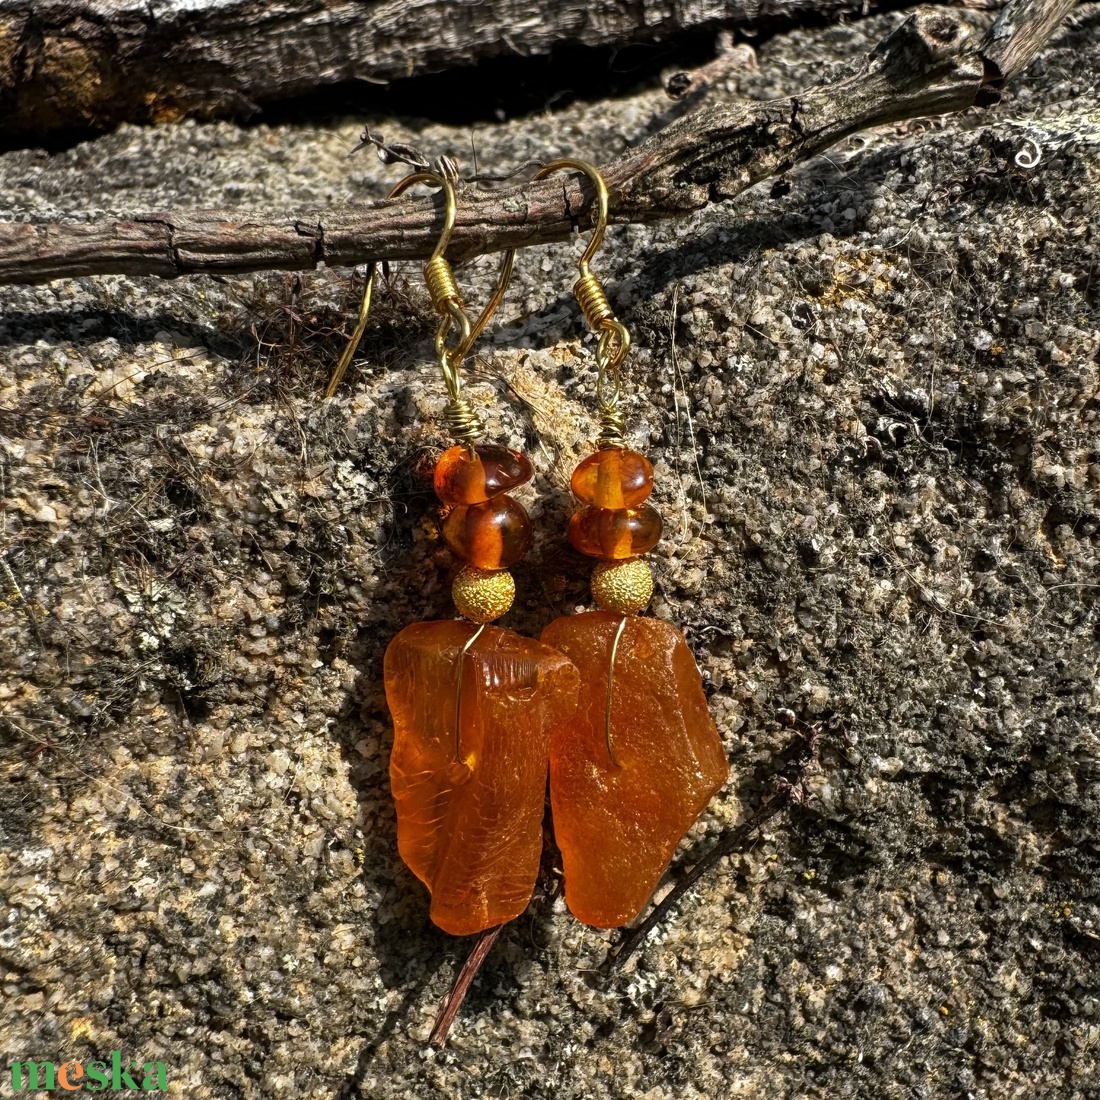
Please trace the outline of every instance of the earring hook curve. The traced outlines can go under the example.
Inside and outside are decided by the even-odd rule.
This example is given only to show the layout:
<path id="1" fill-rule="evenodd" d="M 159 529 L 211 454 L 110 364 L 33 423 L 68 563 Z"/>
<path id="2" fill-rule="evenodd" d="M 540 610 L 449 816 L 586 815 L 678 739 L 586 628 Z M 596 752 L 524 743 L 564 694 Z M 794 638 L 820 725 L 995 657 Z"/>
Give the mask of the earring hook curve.
<path id="1" fill-rule="evenodd" d="M 597 206 L 595 227 L 578 264 L 580 276 L 572 289 L 592 332 L 598 335 L 596 357 L 598 369 L 597 382 L 597 397 L 601 411 L 600 446 L 623 447 L 625 426 L 621 406 L 621 368 L 630 348 L 630 332 L 616 317 L 600 281 L 590 268 L 590 263 L 602 243 L 608 221 L 608 189 L 602 175 L 595 166 L 585 160 L 566 158 L 551 162 L 539 169 L 532 178 L 533 182 L 540 180 L 559 170 L 571 170 L 584 174 L 595 188 Z"/>
<path id="2" fill-rule="evenodd" d="M 445 174 L 430 169 L 409 174 L 396 184 L 387 199 L 399 198 L 410 186 L 421 183 L 439 188 L 444 194 L 444 224 L 424 271 L 434 305 L 443 318 L 436 336 L 435 346 L 452 400 L 457 400 L 460 386 L 457 370 L 503 299 L 513 271 L 515 249 L 506 249 L 493 293 L 476 321 L 471 323 L 466 312 L 449 264 L 445 257 L 457 216 L 457 201 L 453 181 Z M 365 329 L 378 265 L 373 261 L 368 266 L 367 279 L 356 327 L 325 391 L 326 398 L 334 395 L 358 347 Z M 457 344 L 450 348 L 446 347 L 446 337 L 456 324 L 461 334 Z"/>

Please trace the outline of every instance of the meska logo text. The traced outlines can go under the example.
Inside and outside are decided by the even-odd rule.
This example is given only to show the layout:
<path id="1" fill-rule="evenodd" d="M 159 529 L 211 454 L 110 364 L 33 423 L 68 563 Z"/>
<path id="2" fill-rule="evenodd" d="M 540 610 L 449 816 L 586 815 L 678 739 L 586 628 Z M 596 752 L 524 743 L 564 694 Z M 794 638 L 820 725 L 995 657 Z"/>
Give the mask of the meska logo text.
<path id="1" fill-rule="evenodd" d="M 31 1061 L 11 1063 L 11 1083 L 14 1090 L 49 1090 L 60 1089 L 68 1091 L 82 1090 L 89 1091 L 115 1090 L 168 1091 L 166 1066 L 161 1062 L 129 1063 L 124 1065 L 120 1051 L 111 1051 L 110 1063 L 103 1061 L 93 1061 L 86 1064 L 73 1060 L 57 1065 L 50 1061 L 37 1062 Z"/>

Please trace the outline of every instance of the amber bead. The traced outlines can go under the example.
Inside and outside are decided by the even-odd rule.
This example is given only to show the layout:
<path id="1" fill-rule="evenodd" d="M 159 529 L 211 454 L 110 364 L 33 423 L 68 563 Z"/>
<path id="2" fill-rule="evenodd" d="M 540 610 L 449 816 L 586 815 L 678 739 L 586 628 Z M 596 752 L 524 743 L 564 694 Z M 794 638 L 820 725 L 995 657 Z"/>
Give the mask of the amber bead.
<path id="1" fill-rule="evenodd" d="M 500 495 L 484 503 L 454 508 L 444 522 L 443 530 L 444 538 L 455 553 L 466 562 L 484 570 L 506 569 L 520 560 L 531 545 L 531 526 L 525 508 L 507 495 Z"/>
<path id="2" fill-rule="evenodd" d="M 572 491 L 582 502 L 606 509 L 633 508 L 640 504 L 650 495 L 653 485 L 653 468 L 647 458 L 639 452 L 624 448 L 610 448 L 598 451 L 584 459 L 574 470 L 571 480 Z"/>
<path id="3" fill-rule="evenodd" d="M 624 616 L 602 611 L 558 618 L 545 628 L 540 638 L 572 661 L 580 673 L 582 690 L 574 720 L 556 729 L 550 744 L 550 786 L 555 837 L 562 854 L 566 904 L 582 922 L 601 927 L 618 927 L 637 917 L 659 883 L 680 840 L 725 781 L 729 770 L 723 747 L 708 709 L 698 670 L 683 636 L 673 625 L 655 618 L 627 616 L 616 652 L 610 704 L 610 757 L 607 745 L 607 686 L 615 637 Z"/>
<path id="4" fill-rule="evenodd" d="M 611 560 L 630 558 L 646 553 L 659 541 L 662 531 L 662 522 L 659 514 L 651 505 L 643 504 L 638 508 L 622 509 L 609 509 L 587 506 L 576 512 L 571 519 L 568 531 L 569 540 L 573 547 L 586 555 Z"/>
<path id="5" fill-rule="evenodd" d="M 463 658 L 462 650 L 478 627 L 468 622 L 448 620 L 415 624 L 400 632 L 385 652 L 384 673 L 386 697 L 394 722 L 394 742 L 390 760 L 390 781 L 397 812 L 397 841 L 402 859 L 431 890 L 431 920 L 455 936 L 473 934 L 515 918 L 526 908 L 539 870 L 549 745 L 552 734 L 573 719 L 579 686 L 578 672 L 564 656 L 540 642 L 494 626 L 485 627 Z M 456 701 L 458 676 L 463 686 Z"/>
<path id="6" fill-rule="evenodd" d="M 444 503 L 457 505 L 481 503 L 526 483 L 533 475 L 533 468 L 525 455 L 500 446 L 490 445 L 477 445 L 472 455 L 465 445 L 457 445 L 447 450 L 437 462 L 434 472 L 434 489 L 439 499 Z"/>

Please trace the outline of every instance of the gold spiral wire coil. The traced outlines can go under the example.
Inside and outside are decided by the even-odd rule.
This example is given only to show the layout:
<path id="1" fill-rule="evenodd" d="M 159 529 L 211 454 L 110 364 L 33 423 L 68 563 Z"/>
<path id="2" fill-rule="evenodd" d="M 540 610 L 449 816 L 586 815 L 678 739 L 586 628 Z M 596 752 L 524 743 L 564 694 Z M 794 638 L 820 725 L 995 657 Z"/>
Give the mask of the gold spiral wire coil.
<path id="1" fill-rule="evenodd" d="M 450 263 L 441 255 L 431 257 L 424 267 L 424 276 L 434 309 L 441 314 L 446 314 L 452 301 L 460 307 L 464 306 Z"/>
<path id="2" fill-rule="evenodd" d="M 573 290 L 576 299 L 592 331 L 599 332 L 606 321 L 614 321 L 614 312 L 599 280 L 595 274 L 588 270 L 574 285 Z"/>

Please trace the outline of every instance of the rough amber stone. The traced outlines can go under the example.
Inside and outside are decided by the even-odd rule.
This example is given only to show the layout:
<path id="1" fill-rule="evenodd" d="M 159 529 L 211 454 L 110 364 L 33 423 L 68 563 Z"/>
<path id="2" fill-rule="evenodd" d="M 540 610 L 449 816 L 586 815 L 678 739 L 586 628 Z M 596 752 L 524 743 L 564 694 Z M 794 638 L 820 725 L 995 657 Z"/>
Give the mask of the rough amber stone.
<path id="1" fill-rule="evenodd" d="M 625 448 L 607 448 L 588 456 L 575 468 L 571 480 L 572 491 L 582 502 L 606 509 L 634 508 L 650 496 L 653 485 L 653 468 L 647 458 L 639 452 Z"/>
<path id="2" fill-rule="evenodd" d="M 418 623 L 404 629 L 387 648 L 384 664 L 385 691 L 396 730 L 390 762 L 390 781 L 398 818 L 398 847 L 403 860 L 431 891 L 431 920 L 454 935 L 472 934 L 517 917 L 528 904 L 540 863 L 548 751 L 552 734 L 573 720 L 579 684 L 578 672 L 566 658 L 541 642 L 488 625 L 462 658 L 458 756 L 456 760 L 456 691 L 461 651 L 478 627 L 460 620 Z"/>
<path id="3" fill-rule="evenodd" d="M 445 451 L 435 466 L 433 482 L 436 494 L 442 502 L 455 505 L 481 503 L 526 483 L 533 475 L 533 468 L 525 455 L 497 445 L 476 445 L 473 456 L 465 445 L 457 445 Z"/>
<path id="4" fill-rule="evenodd" d="M 634 557 L 648 552 L 659 541 L 662 530 L 662 522 L 659 514 L 651 505 L 643 504 L 639 508 L 609 509 L 587 506 L 579 510 L 572 516 L 568 530 L 569 542 L 579 551 L 590 556 L 614 560 Z"/>
<path id="5" fill-rule="evenodd" d="M 531 546 L 531 525 L 525 509 L 517 502 L 505 495 L 499 495 L 481 504 L 455 507 L 444 521 L 443 532 L 445 540 L 458 556 L 470 564 L 486 570 L 505 569 L 519 561 Z"/>
<path id="6" fill-rule="evenodd" d="M 582 690 L 575 719 L 555 732 L 551 740 L 550 781 L 555 836 L 563 858 L 566 904 L 582 922 L 601 927 L 618 927 L 638 916 L 664 873 L 679 841 L 729 775 L 727 761 L 705 698 L 696 664 L 681 633 L 667 621 L 628 615 L 616 655 L 612 685 L 610 739 L 616 763 L 609 756 L 605 733 L 608 673 L 615 636 L 623 615 L 601 611 L 555 619 L 542 633 L 542 640 L 568 657 L 580 671 Z"/>

